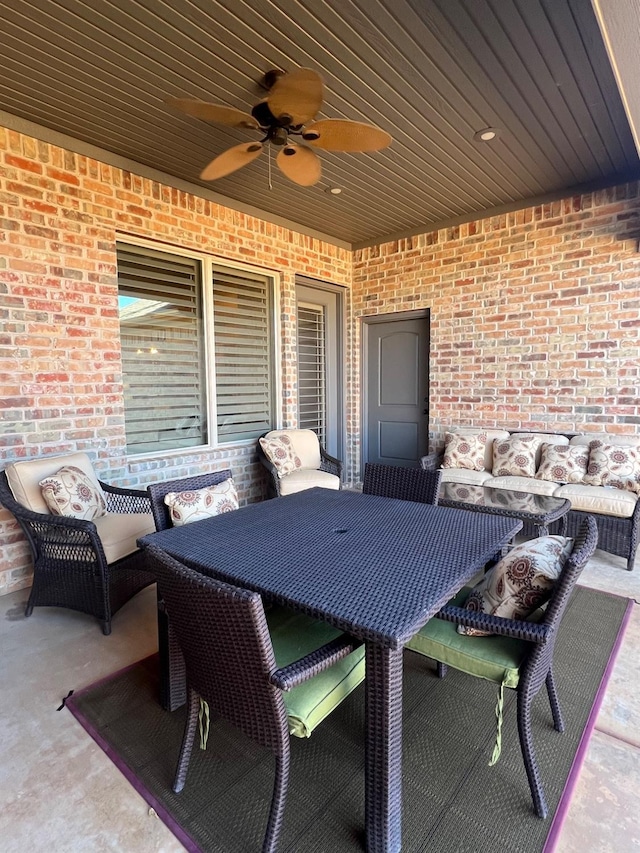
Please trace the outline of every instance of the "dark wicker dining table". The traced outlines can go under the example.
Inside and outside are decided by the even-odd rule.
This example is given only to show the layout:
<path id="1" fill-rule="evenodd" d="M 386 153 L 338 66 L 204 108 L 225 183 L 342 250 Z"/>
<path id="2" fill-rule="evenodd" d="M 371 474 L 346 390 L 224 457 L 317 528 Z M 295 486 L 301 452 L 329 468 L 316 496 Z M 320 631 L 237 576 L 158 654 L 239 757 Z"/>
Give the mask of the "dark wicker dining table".
<path id="1" fill-rule="evenodd" d="M 402 774 L 402 657 L 404 644 L 516 534 L 523 523 L 514 519 L 344 491 L 315 488 L 292 495 L 255 504 L 192 524 L 147 535 L 138 541 L 142 547 L 152 543 L 197 570 L 259 592 L 269 599 L 326 621 L 366 642 L 365 816 L 367 853 L 396 853 L 401 850 Z"/>

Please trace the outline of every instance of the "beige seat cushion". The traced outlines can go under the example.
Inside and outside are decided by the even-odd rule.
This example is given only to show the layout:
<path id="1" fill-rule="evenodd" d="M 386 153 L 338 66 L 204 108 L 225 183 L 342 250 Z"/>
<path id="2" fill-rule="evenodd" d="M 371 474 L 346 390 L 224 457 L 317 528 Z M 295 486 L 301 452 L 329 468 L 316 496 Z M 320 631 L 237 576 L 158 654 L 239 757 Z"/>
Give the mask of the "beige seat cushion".
<path id="1" fill-rule="evenodd" d="M 82 452 L 72 454 L 43 457 L 33 460 L 24 460 L 11 463 L 6 467 L 6 473 L 9 486 L 17 502 L 27 508 L 40 513 L 51 514 L 45 501 L 39 484 L 41 480 L 54 475 L 62 468 L 68 466 L 74 466 L 78 468 L 100 489 L 99 483 L 88 455 Z"/>
<path id="2" fill-rule="evenodd" d="M 476 427 L 453 427 L 448 431 L 456 434 L 469 436 L 484 433 L 487 437 L 485 448 L 484 468 L 490 473 L 493 466 L 493 443 L 495 439 L 505 439 L 509 437 L 509 432 L 505 430 L 493 429 L 487 429 Z"/>
<path id="3" fill-rule="evenodd" d="M 316 469 L 320 467 L 321 462 L 320 447 L 317 435 L 313 430 L 307 429 L 286 429 L 271 431 L 264 437 L 268 439 L 277 436 L 285 435 L 289 437 L 293 446 L 295 453 L 299 458 L 303 468 L 309 468 Z"/>
<path id="4" fill-rule="evenodd" d="M 102 543 L 107 561 L 110 564 L 132 553 L 137 550 L 137 538 L 156 531 L 155 524 L 151 513 L 107 513 L 106 515 L 94 520 L 98 534 Z"/>
<path id="5" fill-rule="evenodd" d="M 493 477 L 486 481 L 484 485 L 497 488 L 517 491 L 540 495 L 554 495 L 558 487 L 558 483 L 549 481 L 540 480 L 532 477 L 514 476 L 504 475 L 506 476 Z"/>
<path id="6" fill-rule="evenodd" d="M 315 487 L 327 488 L 337 490 L 340 488 L 340 480 L 337 476 L 327 472 L 302 468 L 288 474 L 281 478 L 280 483 L 280 491 L 281 495 L 288 495 Z"/>
<path id="7" fill-rule="evenodd" d="M 490 471 L 484 470 L 480 472 L 467 469 L 442 469 L 442 483 L 457 483 L 467 485 L 480 485 L 492 479 Z"/>
<path id="8" fill-rule="evenodd" d="M 613 488 L 575 484 L 567 484 L 557 488 L 553 495 L 569 499 L 574 510 L 597 513 L 619 517 L 631 517 L 640 495 L 630 491 Z"/>

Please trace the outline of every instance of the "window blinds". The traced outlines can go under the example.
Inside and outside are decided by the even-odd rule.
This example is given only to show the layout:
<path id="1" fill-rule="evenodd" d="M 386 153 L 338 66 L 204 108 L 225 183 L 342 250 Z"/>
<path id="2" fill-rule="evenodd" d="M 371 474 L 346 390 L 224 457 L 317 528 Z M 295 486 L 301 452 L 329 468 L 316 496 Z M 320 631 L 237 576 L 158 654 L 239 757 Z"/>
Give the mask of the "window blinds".
<path id="1" fill-rule="evenodd" d="M 321 443 L 326 447 L 326 377 L 327 373 L 325 340 L 326 336 L 324 307 L 305 304 L 299 304 L 297 317 L 298 333 L 298 397 L 299 427 L 315 430 Z"/>

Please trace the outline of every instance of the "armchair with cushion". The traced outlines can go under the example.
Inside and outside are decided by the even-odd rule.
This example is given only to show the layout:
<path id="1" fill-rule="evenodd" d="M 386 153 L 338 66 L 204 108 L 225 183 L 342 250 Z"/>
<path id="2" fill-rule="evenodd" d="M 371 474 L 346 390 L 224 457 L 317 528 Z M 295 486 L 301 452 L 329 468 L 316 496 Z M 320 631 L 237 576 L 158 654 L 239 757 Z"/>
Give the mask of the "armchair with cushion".
<path id="1" fill-rule="evenodd" d="M 53 456 L 11 463 L 0 475 L 0 503 L 14 515 L 24 532 L 32 554 L 34 570 L 33 582 L 25 613 L 30 616 L 35 606 L 57 606 L 77 610 L 96 617 L 100 621 L 104 635 L 110 634 L 112 615 L 140 590 L 154 582 L 154 578 L 146 569 L 144 554 L 137 548 L 136 539 L 155 530 L 146 492 L 114 487 L 98 480 L 87 453 L 78 452 L 62 456 Z"/>
<path id="2" fill-rule="evenodd" d="M 327 453 L 320 443 L 316 433 L 309 429 L 284 429 L 270 431 L 260 438 L 257 447 L 258 458 L 269 473 L 268 484 L 268 497 L 284 496 L 315 487 L 319 487 L 339 490 L 341 486 L 342 462 Z"/>
<path id="3" fill-rule="evenodd" d="M 186 496 L 182 503 L 193 505 L 197 504 L 202 505 L 203 501 L 198 501 L 198 496 L 226 483 L 233 483 L 231 469 L 221 470 L 169 481 L 162 481 L 148 485 L 147 489 L 156 530 L 160 531 L 173 527 L 172 507 L 180 504 L 180 495 Z M 172 711 L 184 705 L 187 697 L 185 664 L 181 649 L 167 615 L 164 601 L 158 588 L 158 631 L 160 674 L 160 704 L 166 710 Z M 219 508 L 211 501 L 205 512 L 216 515 Z M 189 519 L 190 523 L 196 522 L 200 514 L 196 512 Z M 167 496 L 174 496 L 174 500 L 167 501 Z"/>
<path id="4" fill-rule="evenodd" d="M 531 705 L 541 686 L 546 685 L 555 730 L 562 733 L 564 726 L 553 671 L 553 653 L 559 626 L 571 593 L 584 567 L 594 552 L 597 544 L 597 526 L 593 516 L 586 516 L 574 541 L 558 537 L 545 537 L 520 545 L 490 571 L 505 571 L 492 582 L 488 573 L 473 591 L 466 587 L 453 599 L 409 641 L 406 648 L 436 660 L 438 677 L 444 677 L 449 666 L 500 685 L 498 708 L 498 735 L 491 763 L 497 761 L 500 751 L 500 735 L 503 687 L 514 688 L 517 692 L 517 722 L 521 749 L 536 814 L 543 819 L 548 813 L 533 746 Z M 561 557 L 554 572 L 539 558 L 545 548 Z M 540 588 L 547 583 L 548 578 L 547 607 L 540 609 L 546 595 Z M 527 617 L 522 614 L 523 607 L 536 609 Z M 501 614 L 515 611 L 513 619 Z M 495 598 L 496 593 L 502 596 L 501 602 Z M 532 549 L 528 560 L 525 551 Z"/>
<path id="5" fill-rule="evenodd" d="M 157 575 L 158 584 L 184 654 L 188 686 L 188 713 L 173 788 L 177 794 L 184 787 L 201 709 L 205 719 L 219 716 L 274 753 L 276 761 L 275 781 L 262 852 L 273 853 L 277 847 L 287 791 L 290 759 L 290 735 L 309 737 L 314 728 L 363 681 L 365 674 L 364 647 L 356 640 L 325 623 L 280 607 L 274 607 L 266 614 L 259 594 L 203 575 L 186 567 L 155 546 L 149 546 L 150 563 Z"/>

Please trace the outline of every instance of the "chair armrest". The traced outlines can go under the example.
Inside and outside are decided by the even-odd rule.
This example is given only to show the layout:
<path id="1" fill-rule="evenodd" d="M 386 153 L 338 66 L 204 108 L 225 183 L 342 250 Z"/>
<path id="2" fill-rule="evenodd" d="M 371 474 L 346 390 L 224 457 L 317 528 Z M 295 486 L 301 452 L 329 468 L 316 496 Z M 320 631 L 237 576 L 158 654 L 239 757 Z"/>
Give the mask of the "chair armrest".
<path id="1" fill-rule="evenodd" d="M 321 445 L 320 447 L 321 461 L 320 470 L 334 474 L 339 477 L 341 477 L 343 468 L 343 462 L 327 453 L 327 452 Z"/>
<path id="2" fill-rule="evenodd" d="M 151 505 L 149 497 L 146 490 L 131 489 L 116 487 L 103 482 L 99 481 L 101 487 L 106 497 L 108 511 L 119 513 L 151 513 Z"/>
<path id="3" fill-rule="evenodd" d="M 545 623 L 540 623 L 508 619 L 449 605 L 445 605 L 436 615 L 436 618 L 504 636 L 525 640 L 539 644 L 545 643 L 551 634 L 551 627 Z"/>
<path id="4" fill-rule="evenodd" d="M 423 470 L 432 471 L 438 470 L 441 466 L 443 458 L 443 452 L 436 452 L 422 457 L 420 461 Z"/>
<path id="5" fill-rule="evenodd" d="M 275 671 L 270 677 L 270 682 L 281 690 L 287 691 L 325 670 L 350 654 L 364 642 L 345 634 L 343 634 L 300 659 Z"/>

